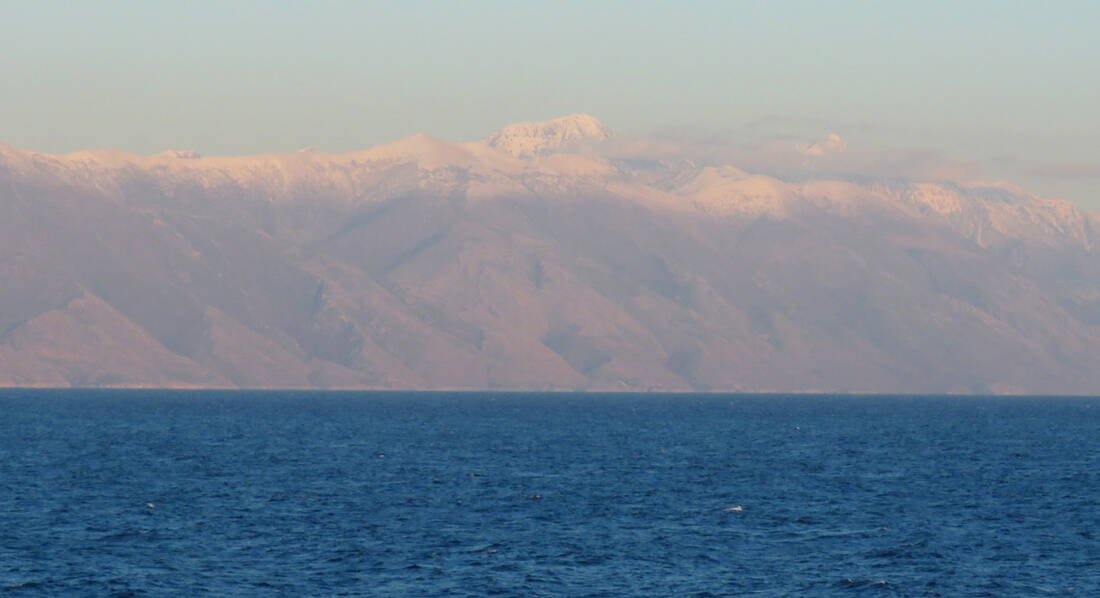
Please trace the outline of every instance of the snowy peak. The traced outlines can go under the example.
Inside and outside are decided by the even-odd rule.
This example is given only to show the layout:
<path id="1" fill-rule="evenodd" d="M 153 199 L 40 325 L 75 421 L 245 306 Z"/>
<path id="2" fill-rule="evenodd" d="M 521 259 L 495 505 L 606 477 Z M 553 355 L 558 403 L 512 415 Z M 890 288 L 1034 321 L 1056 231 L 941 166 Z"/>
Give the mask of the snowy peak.
<path id="1" fill-rule="evenodd" d="M 201 154 L 192 150 L 167 150 L 156 155 L 157 157 L 192 160 L 202 158 Z"/>
<path id="2" fill-rule="evenodd" d="M 583 114 L 574 114 L 553 120 L 539 123 L 525 122 L 510 125 L 492 134 L 483 141 L 486 145 L 516 157 L 530 160 L 545 155 L 557 153 L 571 146 L 586 142 L 599 142 L 610 138 L 613 134 L 609 128 L 591 116 Z"/>

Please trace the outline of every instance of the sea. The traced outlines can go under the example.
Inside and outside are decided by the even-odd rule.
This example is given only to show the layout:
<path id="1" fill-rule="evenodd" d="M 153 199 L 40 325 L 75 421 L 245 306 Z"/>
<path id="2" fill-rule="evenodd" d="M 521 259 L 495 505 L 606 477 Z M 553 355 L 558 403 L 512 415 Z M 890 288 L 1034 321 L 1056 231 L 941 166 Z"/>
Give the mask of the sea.
<path id="1" fill-rule="evenodd" d="M 0 390 L 0 596 L 1100 596 L 1100 398 L 658 394 L 296 392 L 103 390 Z"/>

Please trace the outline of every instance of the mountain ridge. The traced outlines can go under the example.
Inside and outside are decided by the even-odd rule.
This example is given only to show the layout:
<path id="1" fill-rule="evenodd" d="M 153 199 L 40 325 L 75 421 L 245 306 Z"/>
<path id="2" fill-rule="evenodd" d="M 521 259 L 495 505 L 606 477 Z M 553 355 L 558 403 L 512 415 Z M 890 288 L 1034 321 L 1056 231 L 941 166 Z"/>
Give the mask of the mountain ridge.
<path id="1" fill-rule="evenodd" d="M 520 123 L 476 142 L 455 143 L 420 134 L 345 155 L 313 151 L 242 157 L 203 157 L 185 151 L 144 157 L 106 150 L 51 156 L 0 145 L 0 356 L 0 385 L 63 385 L 429 389 L 1100 393 L 1100 219 L 1074 204 L 1036 196 L 1004 184 L 916 180 L 900 181 L 786 180 L 720 163 L 623 159 L 595 119 L 568 117 L 547 123 Z"/>

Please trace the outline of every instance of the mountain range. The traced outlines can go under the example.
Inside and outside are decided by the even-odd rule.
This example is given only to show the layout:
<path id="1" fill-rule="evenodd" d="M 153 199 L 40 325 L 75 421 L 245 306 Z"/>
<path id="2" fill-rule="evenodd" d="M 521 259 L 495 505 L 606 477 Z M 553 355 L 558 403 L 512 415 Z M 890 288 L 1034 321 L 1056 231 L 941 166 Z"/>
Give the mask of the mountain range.
<path id="1" fill-rule="evenodd" d="M 1100 218 L 1073 203 L 1035 196 L 1008 184 L 817 176 L 782 176 L 692 160 L 622 154 L 610 129 L 588 115 L 573 115 L 547 122 L 513 124 L 477 142 L 453 143 L 421 134 L 357 152 L 334 154 L 310 150 L 243 157 L 206 157 L 184 150 L 143 157 L 107 149 L 52 156 L 0 145 L 0 386 L 66 386 L 937 393 L 1100 393 Z M 842 139 L 799 147 L 809 157 L 845 149 Z"/>

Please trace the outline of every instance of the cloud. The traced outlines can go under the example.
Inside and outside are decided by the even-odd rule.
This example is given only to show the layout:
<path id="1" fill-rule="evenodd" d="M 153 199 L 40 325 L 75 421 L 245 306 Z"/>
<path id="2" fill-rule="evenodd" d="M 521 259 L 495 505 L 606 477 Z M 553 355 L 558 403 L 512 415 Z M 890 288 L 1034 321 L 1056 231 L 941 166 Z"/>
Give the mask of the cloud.
<path id="1" fill-rule="evenodd" d="M 739 132 L 672 135 L 667 131 L 659 136 L 617 139 L 601 147 L 601 153 L 612 158 L 671 162 L 687 159 L 698 165 L 729 165 L 750 172 L 790 179 L 804 178 L 849 180 L 875 178 L 913 180 L 945 180 L 966 183 L 984 178 L 984 170 L 978 162 L 953 159 L 933 150 L 885 147 L 881 144 L 863 145 L 851 142 L 837 134 L 829 134 L 814 142 L 806 142 L 788 134 L 752 138 Z"/>
<path id="2" fill-rule="evenodd" d="M 1087 179 L 1100 178 L 1100 164 L 1074 163 L 1064 163 L 1051 165 L 1030 169 L 1027 173 L 1034 176 L 1064 179 Z"/>

